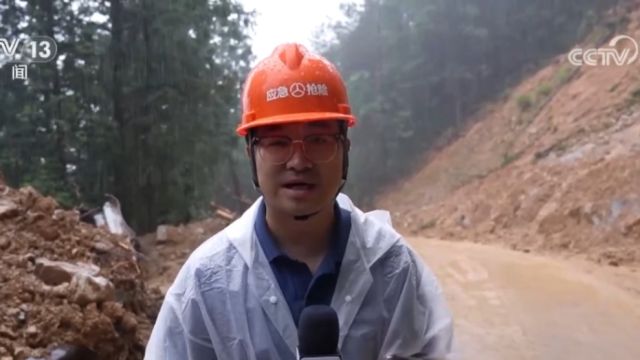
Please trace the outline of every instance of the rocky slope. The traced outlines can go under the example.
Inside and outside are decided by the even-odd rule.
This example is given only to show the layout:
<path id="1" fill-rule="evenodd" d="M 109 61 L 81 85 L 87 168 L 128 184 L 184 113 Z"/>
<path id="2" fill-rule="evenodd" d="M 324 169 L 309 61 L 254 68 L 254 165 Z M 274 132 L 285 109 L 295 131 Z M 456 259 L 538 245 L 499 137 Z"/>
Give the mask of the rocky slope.
<path id="1" fill-rule="evenodd" d="M 445 238 L 505 244 L 516 249 L 579 255 L 611 265 L 640 264 L 640 59 L 626 66 L 574 66 L 569 63 L 566 54 L 556 58 L 547 66 L 508 92 L 501 100 L 487 106 L 470 121 L 472 125 L 456 140 L 436 154 L 432 154 L 426 166 L 379 198 L 378 206 L 392 210 L 396 223 L 408 233 Z M 615 33 L 600 34 L 600 45 L 606 47 L 612 36 L 626 34 L 640 41 L 640 4 L 634 2 L 608 15 L 615 21 L 626 18 L 626 26 Z M 619 50 L 627 48 L 634 52 L 629 41 L 619 43 Z"/>

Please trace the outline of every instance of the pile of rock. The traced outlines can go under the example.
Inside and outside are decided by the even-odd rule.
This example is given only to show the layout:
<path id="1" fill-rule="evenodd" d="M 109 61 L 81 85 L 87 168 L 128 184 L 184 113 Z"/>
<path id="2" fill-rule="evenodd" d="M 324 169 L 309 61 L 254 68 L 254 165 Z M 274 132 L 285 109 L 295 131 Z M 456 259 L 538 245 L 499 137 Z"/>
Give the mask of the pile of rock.
<path id="1" fill-rule="evenodd" d="M 29 359 L 58 359 L 76 353 L 76 358 L 115 359 L 141 359 L 150 330 L 161 300 L 161 294 L 148 292 L 136 260 L 136 254 L 125 237 L 113 234 L 80 221 L 78 212 L 61 210 L 53 198 L 43 196 L 31 187 L 14 190 L 0 182 L 0 360 Z"/>

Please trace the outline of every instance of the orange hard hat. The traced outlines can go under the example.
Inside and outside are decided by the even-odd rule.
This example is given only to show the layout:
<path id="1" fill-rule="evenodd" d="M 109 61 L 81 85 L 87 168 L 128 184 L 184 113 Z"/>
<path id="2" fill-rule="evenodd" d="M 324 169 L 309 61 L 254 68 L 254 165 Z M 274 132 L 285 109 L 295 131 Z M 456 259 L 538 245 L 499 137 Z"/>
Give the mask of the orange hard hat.
<path id="1" fill-rule="evenodd" d="M 235 131 L 240 135 L 245 136 L 250 128 L 277 124 L 323 120 L 345 120 L 350 128 L 355 125 L 356 119 L 351 113 L 345 84 L 335 66 L 323 57 L 309 52 L 304 46 L 294 43 L 287 43 L 277 47 L 270 56 L 263 60 L 250 72 L 245 83 L 242 98 L 243 112 L 240 124 Z"/>

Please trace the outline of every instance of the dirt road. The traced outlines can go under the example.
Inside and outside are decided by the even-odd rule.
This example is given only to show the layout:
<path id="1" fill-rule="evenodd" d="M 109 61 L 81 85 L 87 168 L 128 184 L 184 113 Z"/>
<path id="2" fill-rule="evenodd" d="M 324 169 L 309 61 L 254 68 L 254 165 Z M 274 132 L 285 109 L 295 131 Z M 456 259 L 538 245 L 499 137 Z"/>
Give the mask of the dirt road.
<path id="1" fill-rule="evenodd" d="M 547 359 L 640 360 L 640 294 L 632 290 L 640 288 L 640 272 L 624 269 L 610 269 L 581 263 L 550 259 L 483 245 L 437 241 L 420 238 L 410 238 L 411 244 L 425 259 L 440 280 L 456 321 L 456 348 L 460 359 Z"/>

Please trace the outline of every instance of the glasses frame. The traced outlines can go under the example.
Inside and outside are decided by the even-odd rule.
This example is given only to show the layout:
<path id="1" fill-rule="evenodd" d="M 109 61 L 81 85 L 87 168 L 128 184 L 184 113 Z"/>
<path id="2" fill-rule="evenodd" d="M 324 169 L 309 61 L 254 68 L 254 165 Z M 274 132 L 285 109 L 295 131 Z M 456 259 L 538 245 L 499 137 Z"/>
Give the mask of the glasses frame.
<path id="1" fill-rule="evenodd" d="M 336 134 L 310 134 L 301 139 L 297 139 L 295 140 L 287 136 L 281 135 L 266 136 L 262 137 L 257 136 L 253 137 L 251 144 L 262 160 L 273 165 L 281 165 L 286 163 L 290 160 L 294 153 L 295 146 L 296 142 L 301 144 L 302 152 L 306 159 L 316 164 L 328 163 L 333 160 L 338 152 L 339 145 L 342 144 L 344 145 L 345 137 L 341 132 Z M 305 143 L 305 139 L 316 136 L 328 136 L 336 139 L 336 146 L 333 154 L 325 161 L 312 161 L 307 154 Z M 274 162 L 267 159 L 265 157 L 262 153 L 260 145 L 260 141 L 269 138 L 281 138 L 290 140 L 289 149 L 289 153 L 285 160 L 280 162 Z"/>

